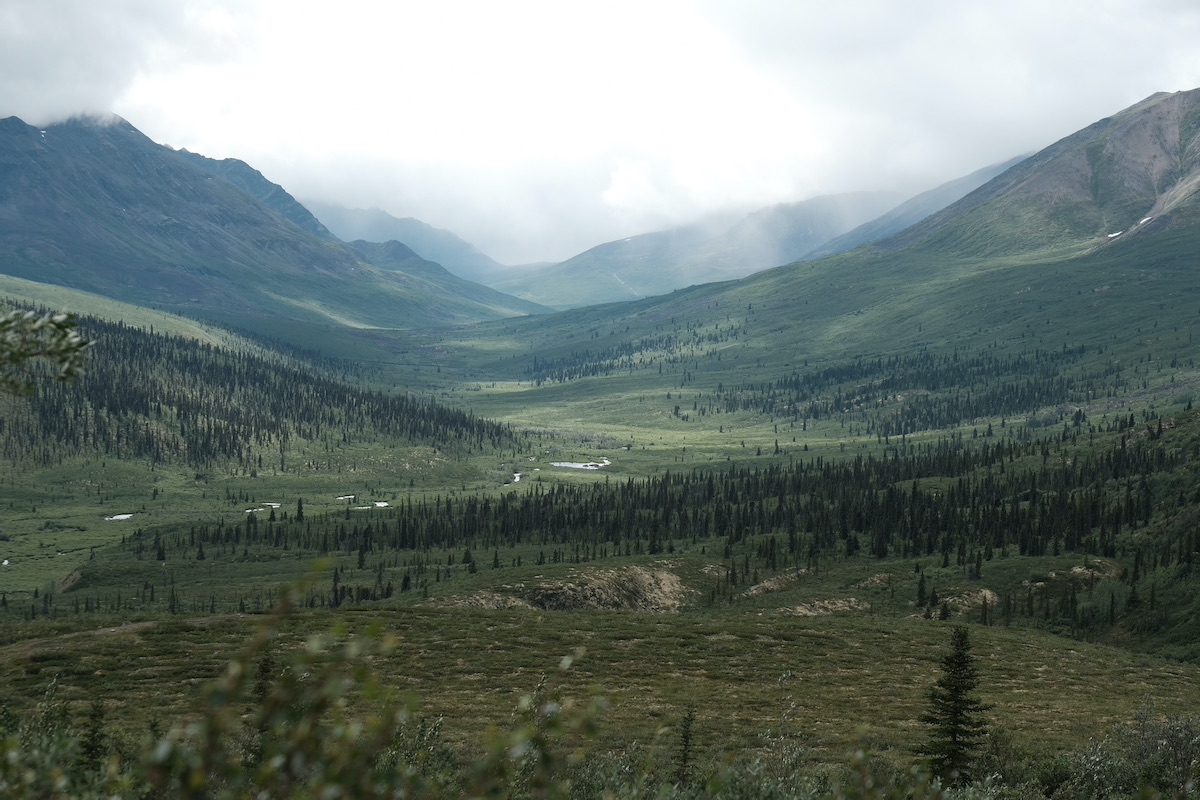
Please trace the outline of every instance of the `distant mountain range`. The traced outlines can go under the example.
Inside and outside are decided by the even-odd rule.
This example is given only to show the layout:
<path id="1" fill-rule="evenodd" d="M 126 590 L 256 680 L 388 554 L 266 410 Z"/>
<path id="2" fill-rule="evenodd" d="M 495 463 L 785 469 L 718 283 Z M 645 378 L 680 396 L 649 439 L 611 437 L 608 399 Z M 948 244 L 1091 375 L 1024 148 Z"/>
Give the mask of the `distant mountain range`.
<path id="1" fill-rule="evenodd" d="M 892 235 L 949 205 L 1022 160 L 1018 158 L 980 170 L 908 199 L 896 193 L 870 192 L 823 196 L 801 202 L 773 205 L 724 223 L 686 226 L 600 245 L 559 264 L 510 272 L 505 276 L 488 284 L 499 290 L 559 309 L 659 295 L 691 285 L 742 278 L 770 267 L 842 252 Z"/>
<path id="2" fill-rule="evenodd" d="M 560 309 L 660 295 L 686 286 L 739 278 L 773 266 L 797 260 L 813 248 L 883 213 L 905 198 L 898 194 L 880 192 L 825 196 L 801 202 L 771 206 L 726 223 L 711 222 L 634 236 L 600 245 L 559 264 L 543 269 L 525 270 L 489 284 L 500 290 Z"/>
<path id="3" fill-rule="evenodd" d="M 1154 370 L 1195 370 L 1196 253 L 1200 251 L 1200 89 L 1172 94 L 1157 94 L 1026 157 L 958 200 L 906 228 L 844 252 L 764 270 L 738 280 L 702 285 L 627 303 L 592 306 L 530 320 L 505 321 L 502 336 L 519 339 L 528 349 L 525 374 L 552 386 L 563 380 L 596 380 L 595 390 L 578 385 L 572 396 L 606 391 L 603 376 L 653 368 L 702 394 L 722 385 L 770 386 L 783 374 L 865 358 L 877 364 L 923 352 L 1017 354 L 1021 359 L 1005 366 L 1018 375 L 1037 368 L 1038 353 L 1047 349 L 1093 360 L 1075 393 L 1107 392 L 1114 408 L 1122 407 L 1115 388 L 1100 389 L 1095 376 L 1154 362 Z M 512 380 L 512 361 L 479 362 L 480 331 L 472 328 L 456 346 L 453 333 L 436 339 L 452 361 L 459 347 L 479 373 Z M 1167 389 L 1171 397 L 1188 397 L 1197 390 L 1193 373 Z M 973 372 L 962 386 L 965 398 L 987 388 L 987 375 Z M 941 385 L 916 382 L 903 390 L 922 394 Z M 546 392 L 547 403 L 563 396 L 556 390 Z M 532 389 L 522 404 L 539 402 Z M 662 235 L 642 240 L 671 242 Z"/>
<path id="4" fill-rule="evenodd" d="M 363 240 L 378 243 L 392 240 L 402 242 L 424 258 L 437 263 L 461 278 L 489 285 L 504 272 L 505 267 L 453 233 L 433 227 L 415 218 L 397 218 L 379 209 L 352 209 L 315 200 L 309 200 L 304 203 L 336 236 L 345 241 Z"/>
<path id="5" fill-rule="evenodd" d="M 394 259 L 381 269 L 362 252 L 337 240 L 289 194 L 241 161 L 216 161 L 156 144 L 119 118 L 103 122 L 80 118 L 40 130 L 12 117 L 0 121 L 0 272 L 41 282 L 63 285 L 135 303 L 244 325 L 255 319 L 295 320 L 353 327 L 426 327 L 542 312 L 537 305 L 476 286 L 465 295 L 461 279 L 423 267 L 416 273 L 405 272 Z"/>
<path id="6" fill-rule="evenodd" d="M 690 285 L 751 275 L 770 282 L 790 274 L 767 267 L 848 252 L 838 270 L 894 269 L 900 261 L 929 265 L 954 259 L 958 275 L 968 259 L 1067 259 L 1193 222 L 1197 212 L 1195 195 L 1200 183 L 1200 108 L 1197 92 L 1156 95 L 1026 158 L 995 165 L 903 202 L 886 192 L 831 196 L 765 208 L 737 219 L 728 218 L 608 242 L 557 265 L 507 269 L 458 237 L 416 220 L 313 203 L 316 214 L 250 166 L 233 158 L 220 161 L 155 144 L 126 122 L 77 119 L 38 130 L 15 118 L 0 120 L 0 273 L 245 326 L 247 320 L 290 320 L 349 327 L 427 328 L 482 321 L 667 293 Z M 805 302 L 820 300 L 808 287 Z"/>
<path id="7" fill-rule="evenodd" d="M 505 267 L 449 231 L 436 229 L 414 218 L 396 218 L 379 209 L 351 209 L 318 201 L 305 203 L 340 239 L 379 242 L 397 240 L 461 277 L 482 283 L 502 292 L 556 308 L 572 308 L 659 295 L 696 284 L 737 279 L 774 266 L 843 251 L 891 235 L 950 204 L 1020 160 L 1016 159 L 978 171 L 907 200 L 900 193 L 866 192 L 823 196 L 800 202 L 772 205 L 747 214 L 725 213 L 673 229 L 642 234 L 599 245 L 563 262 Z"/>

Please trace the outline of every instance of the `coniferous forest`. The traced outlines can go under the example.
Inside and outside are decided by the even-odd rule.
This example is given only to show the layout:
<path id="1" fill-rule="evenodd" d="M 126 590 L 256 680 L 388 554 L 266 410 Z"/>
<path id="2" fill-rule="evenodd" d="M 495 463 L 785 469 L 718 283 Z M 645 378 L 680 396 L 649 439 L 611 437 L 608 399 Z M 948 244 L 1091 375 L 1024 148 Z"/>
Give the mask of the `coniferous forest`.
<path id="1" fill-rule="evenodd" d="M 290 358 L 259 352 L 240 352 L 92 318 L 80 320 L 80 332 L 103 345 L 90 350 L 86 372 L 76 381 L 37 381 L 32 397 L 10 399 L 0 438 L 4 458 L 15 463 L 48 466 L 82 456 L 106 456 L 206 470 L 218 465 L 249 471 L 289 468 L 289 453 L 307 442 L 328 451 L 336 445 L 381 441 L 438 446 L 453 454 L 515 447 L 518 436 L 508 427 L 419 398 L 355 387 L 332 376 L 338 366 L 320 361 L 307 367 Z"/>

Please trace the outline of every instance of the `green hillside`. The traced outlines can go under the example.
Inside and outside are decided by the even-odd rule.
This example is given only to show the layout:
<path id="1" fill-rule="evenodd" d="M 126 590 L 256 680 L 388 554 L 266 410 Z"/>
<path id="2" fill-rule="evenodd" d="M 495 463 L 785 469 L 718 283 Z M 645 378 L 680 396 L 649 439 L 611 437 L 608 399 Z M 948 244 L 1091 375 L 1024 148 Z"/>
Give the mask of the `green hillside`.
<path id="1" fill-rule="evenodd" d="M 696 287 L 649 300 L 580 309 L 567 314 L 493 324 L 431 338 L 404 336 L 404 347 L 435 346 L 448 367 L 447 385 L 479 412 L 534 424 L 533 408 L 556 424 L 577 420 L 595 432 L 673 431 L 701 438 L 730 424 L 760 429 L 760 422 L 691 414 L 682 427 L 674 406 L 768 411 L 770 416 L 797 419 L 814 400 L 839 419 L 878 433 L 885 418 L 911 416 L 909 406 L 945 392 L 972 392 L 970 407 L 893 430 L 914 431 L 998 422 L 1000 416 L 1027 418 L 1072 406 L 1092 414 L 1185 404 L 1196 392 L 1195 252 L 1200 243 L 1192 187 L 1194 133 L 1187 125 L 1197 94 L 1160 96 L 1061 142 L 1023 162 L 936 216 L 889 240 L 830 258 L 780 267 L 739 281 Z M 1128 186 L 1126 194 L 1067 195 L 1053 187 L 1075 185 L 1088 153 L 1123 152 L 1144 141 L 1173 143 L 1176 171 L 1167 176 L 1153 150 L 1100 162 L 1086 171 L 1094 185 Z M 1093 221 L 1065 227 L 1041 226 L 1049 202 L 1063 218 Z M 977 365 L 968 385 L 951 375 L 965 360 Z M 1118 207 L 1145 220 L 1140 226 L 1114 216 Z M 1032 397 L 1016 389 L 1032 380 L 1039 386 Z M 948 366 L 935 376 L 924 364 L 930 361 Z M 1155 179 L 1159 195 L 1146 195 L 1146 186 Z M 1104 231 L 1133 227 L 1112 239 Z M 805 389 L 783 392 L 784 384 Z"/>
<path id="2" fill-rule="evenodd" d="M 806 257 L 808 253 L 864 222 L 876 218 L 905 198 L 891 192 L 863 192 L 816 197 L 805 201 L 764 207 L 739 219 L 728 215 L 668 230 L 637 235 L 592 248 L 561 263 L 494 277 L 488 284 L 500 290 L 555 308 L 563 309 L 643 298 L 698 284 L 743 277 L 757 271 Z"/>
<path id="3" fill-rule="evenodd" d="M 240 162 L 215 162 L 155 144 L 124 121 L 71 120 L 39 130 L 12 116 L 0 124 L 0 273 L 91 292 L 118 300 L 207 318 L 229 325 L 275 332 L 292 321 L 336 327 L 419 327 L 470 322 L 528 313 L 530 304 L 491 293 L 484 303 L 433 277 L 374 267 L 350 246 L 335 240 L 288 194 Z"/>

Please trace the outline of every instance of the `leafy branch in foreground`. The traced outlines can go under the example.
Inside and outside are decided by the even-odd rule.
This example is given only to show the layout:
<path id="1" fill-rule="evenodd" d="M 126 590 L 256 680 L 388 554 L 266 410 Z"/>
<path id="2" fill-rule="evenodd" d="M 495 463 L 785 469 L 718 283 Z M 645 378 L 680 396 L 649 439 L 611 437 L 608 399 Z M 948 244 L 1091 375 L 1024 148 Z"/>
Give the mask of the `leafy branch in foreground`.
<path id="1" fill-rule="evenodd" d="M 581 707 L 540 685 L 536 692 L 522 697 L 510 729 L 489 731 L 484 754 L 465 764 L 438 737 L 440 725 L 419 720 L 410 706 L 399 703 L 370 667 L 371 660 L 390 651 L 396 643 L 375 625 L 362 635 L 347 637 L 339 648 L 333 636 L 313 636 L 293 655 L 278 660 L 272 647 L 278 628 L 302 595 L 293 590 L 209 690 L 205 716 L 186 728 L 178 728 L 158 742 L 144 767 L 154 796 L 175 798 L 308 797 L 392 798 L 397 797 L 566 797 L 566 786 L 560 779 L 561 771 L 580 757 L 583 750 L 566 748 L 578 739 L 592 737 L 600 701 Z M 559 665 L 565 670 L 572 664 L 569 656 Z"/>
<path id="2" fill-rule="evenodd" d="M 78 333 L 73 315 L 65 313 L 39 313 L 32 311 L 14 310 L 0 317 L 0 390 L 12 394 L 30 394 L 34 384 L 25 373 L 26 364 L 34 358 L 47 358 L 58 368 L 58 380 L 67 380 L 77 376 L 82 369 L 84 353 L 91 344 Z"/>

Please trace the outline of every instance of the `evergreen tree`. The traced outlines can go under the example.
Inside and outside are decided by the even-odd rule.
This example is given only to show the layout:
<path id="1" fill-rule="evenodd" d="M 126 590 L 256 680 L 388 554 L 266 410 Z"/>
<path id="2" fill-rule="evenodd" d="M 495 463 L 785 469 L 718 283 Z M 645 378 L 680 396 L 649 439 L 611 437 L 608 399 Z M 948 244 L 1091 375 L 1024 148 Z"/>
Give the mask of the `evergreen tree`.
<path id="1" fill-rule="evenodd" d="M 941 663 L 943 673 L 929 692 L 930 705 L 920 720 L 931 727 L 930 737 L 921 752 L 930 757 L 930 765 L 935 775 L 948 782 L 965 782 L 970 781 L 972 761 L 988 726 L 983 716 L 987 708 L 976 695 L 979 679 L 967 628 L 958 626 L 953 630 L 950 652 L 943 657 Z"/>

